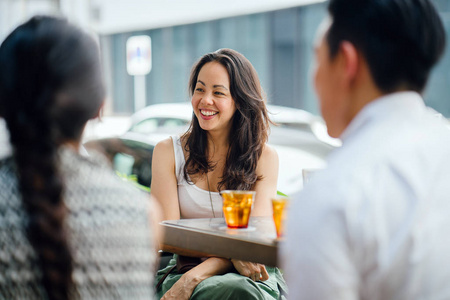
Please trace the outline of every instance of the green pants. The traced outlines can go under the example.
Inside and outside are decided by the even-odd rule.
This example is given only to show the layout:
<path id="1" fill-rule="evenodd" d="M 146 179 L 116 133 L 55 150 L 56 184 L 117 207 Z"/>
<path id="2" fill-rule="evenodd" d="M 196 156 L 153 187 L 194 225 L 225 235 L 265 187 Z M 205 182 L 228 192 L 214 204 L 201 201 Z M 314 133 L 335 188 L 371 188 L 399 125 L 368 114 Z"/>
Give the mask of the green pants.
<path id="1" fill-rule="evenodd" d="M 201 282 L 195 289 L 190 299 L 197 300 L 236 300 L 241 299 L 245 300 L 258 299 L 264 300 L 285 299 L 284 293 L 288 290 L 279 269 L 265 266 L 270 276 L 267 281 L 259 281 L 255 282 L 249 278 L 236 273 L 229 273 L 222 275 L 217 275 L 209 278 Z M 163 283 L 157 291 L 157 299 L 159 299 L 171 288 L 182 275 L 177 273 L 175 268 L 173 273 L 167 276 Z M 176 264 L 176 257 L 175 255 L 166 268 L 158 271 L 155 282 L 158 282 L 170 268 Z"/>

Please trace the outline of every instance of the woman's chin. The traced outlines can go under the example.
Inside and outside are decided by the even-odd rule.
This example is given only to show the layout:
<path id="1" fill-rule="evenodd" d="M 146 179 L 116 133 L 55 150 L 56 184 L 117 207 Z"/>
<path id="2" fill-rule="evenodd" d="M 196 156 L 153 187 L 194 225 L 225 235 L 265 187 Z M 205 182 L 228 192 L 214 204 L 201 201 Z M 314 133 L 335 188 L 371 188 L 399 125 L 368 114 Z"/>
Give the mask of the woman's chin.
<path id="1" fill-rule="evenodd" d="M 207 131 L 211 130 L 215 128 L 215 126 L 211 120 L 202 120 L 204 119 L 200 120 L 199 124 L 200 126 L 203 130 L 207 130 Z"/>

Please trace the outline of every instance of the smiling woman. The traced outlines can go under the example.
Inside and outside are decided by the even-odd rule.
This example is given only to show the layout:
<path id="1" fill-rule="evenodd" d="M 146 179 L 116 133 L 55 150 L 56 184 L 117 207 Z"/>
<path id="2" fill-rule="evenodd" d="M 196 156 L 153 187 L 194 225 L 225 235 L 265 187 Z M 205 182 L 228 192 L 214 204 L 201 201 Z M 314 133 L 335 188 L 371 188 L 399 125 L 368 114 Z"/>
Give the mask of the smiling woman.
<path id="1" fill-rule="evenodd" d="M 170 220 L 184 218 L 209 218 L 222 216 L 222 201 L 219 191 L 227 189 L 257 191 L 252 216 L 271 215 L 271 203 L 270 198 L 276 196 L 278 172 L 278 157 L 276 151 L 266 144 L 268 136 L 269 122 L 265 101 L 257 74 L 250 62 L 242 54 L 230 49 L 222 49 L 205 55 L 195 64 L 191 74 L 189 87 L 193 112 L 191 124 L 187 132 L 180 137 L 174 136 L 157 144 L 153 154 L 151 191 L 162 205 L 165 218 Z M 176 265 L 175 258 L 170 262 L 168 267 L 158 272 L 157 279 L 165 278 L 156 293 L 163 299 L 278 299 L 285 284 L 279 270 L 259 264 L 218 257 L 210 257 L 183 274 L 179 272 L 163 276 Z"/>

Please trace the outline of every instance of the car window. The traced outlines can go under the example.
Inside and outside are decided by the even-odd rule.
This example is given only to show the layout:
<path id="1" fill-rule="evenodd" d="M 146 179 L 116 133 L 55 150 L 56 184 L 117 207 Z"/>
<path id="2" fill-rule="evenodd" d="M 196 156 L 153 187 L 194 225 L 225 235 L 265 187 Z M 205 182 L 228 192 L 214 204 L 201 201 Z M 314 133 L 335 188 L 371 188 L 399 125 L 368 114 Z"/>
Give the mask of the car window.
<path id="1" fill-rule="evenodd" d="M 188 125 L 189 123 L 188 121 L 176 118 L 151 118 L 144 120 L 131 127 L 129 131 L 142 134 L 149 134 L 156 131 L 158 129 L 171 129 L 180 127 Z"/>
<path id="2" fill-rule="evenodd" d="M 107 138 L 103 139 L 90 141 L 84 144 L 88 152 L 95 150 L 96 151 L 104 154 L 111 163 L 114 170 L 126 176 L 135 175 L 138 183 L 149 188 L 151 181 L 151 165 L 154 146 L 147 143 L 137 141 L 118 138 Z"/>
<path id="3" fill-rule="evenodd" d="M 152 119 L 147 119 L 138 123 L 132 127 L 129 131 L 138 133 L 147 134 L 152 132 L 158 129 L 158 119 L 156 118 L 150 118 Z"/>
<path id="4" fill-rule="evenodd" d="M 162 121 L 164 122 L 161 122 L 161 127 L 168 128 L 176 128 L 185 125 L 186 125 L 190 122 L 183 121 L 185 120 L 171 118 L 167 118 Z"/>
<path id="5" fill-rule="evenodd" d="M 123 153 L 118 152 L 113 158 L 113 167 L 114 169 L 122 174 L 127 175 L 127 176 L 132 175 L 133 167 L 135 161 L 134 156 Z"/>

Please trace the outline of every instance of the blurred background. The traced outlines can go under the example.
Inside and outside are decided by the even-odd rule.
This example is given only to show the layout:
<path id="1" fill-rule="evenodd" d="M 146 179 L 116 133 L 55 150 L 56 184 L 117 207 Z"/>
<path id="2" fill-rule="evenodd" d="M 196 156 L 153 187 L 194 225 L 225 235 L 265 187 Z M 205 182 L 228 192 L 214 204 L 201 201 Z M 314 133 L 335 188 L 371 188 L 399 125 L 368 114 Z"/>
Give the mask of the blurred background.
<path id="1" fill-rule="evenodd" d="M 312 48 L 316 28 L 326 14 L 326 1 L 302 0 L 229 0 L 225 1 L 203 0 L 0 0 L 0 40 L 4 39 L 13 28 L 33 15 L 41 13 L 62 14 L 74 22 L 98 34 L 102 52 L 109 98 L 104 115 L 129 115 L 142 106 L 159 103 L 183 102 L 188 100 L 187 85 L 190 68 L 201 55 L 225 47 L 232 48 L 244 54 L 252 63 L 257 70 L 270 103 L 302 109 L 317 114 L 318 110 L 310 76 L 313 54 Z M 145 78 L 145 101 L 136 106 L 135 97 L 134 76 L 127 73 L 127 52 L 126 45 L 128 38 L 137 35 L 148 35 L 151 39 L 151 71 Z M 434 70 L 425 95 L 427 103 L 445 116 L 450 118 L 450 102 L 446 100 L 450 92 L 450 49 L 448 46 L 446 54 Z M 450 36 L 450 0 L 433 0 L 440 13 L 448 34 Z"/>
<path id="2" fill-rule="evenodd" d="M 288 160 L 280 162 L 281 173 L 290 173 L 289 169 L 295 169 L 290 163 L 296 157 L 304 157 L 297 169 L 322 167 L 324 158 L 340 142 L 327 137 L 325 126 L 321 120 L 311 78 L 314 57 L 313 48 L 314 37 L 318 25 L 326 15 L 327 0 L 229 0 L 225 1 L 207 0 L 0 0 L 0 40 L 4 39 L 12 29 L 35 14 L 55 14 L 64 16 L 97 36 L 101 48 L 104 71 L 108 92 L 103 118 L 89 123 L 84 136 L 85 141 L 102 140 L 103 146 L 131 141 L 146 151 L 147 155 L 142 160 L 150 160 L 153 145 L 162 138 L 185 129 L 191 114 L 187 87 L 190 69 L 197 59 L 204 54 L 222 48 L 232 48 L 244 54 L 256 68 L 277 122 L 282 124 L 281 128 L 274 128 L 269 142 L 295 150 L 277 149 Z M 424 96 L 428 106 L 432 107 L 446 118 L 450 118 L 450 102 L 447 98 L 450 94 L 450 46 L 433 72 Z M 125 150 L 108 150 L 115 167 L 128 175 L 137 173 L 137 158 L 134 151 L 127 154 Z M 450 38 L 450 0 L 433 0 L 443 20 L 449 44 Z M 2 132 L 0 127 L 0 154 L 7 151 L 7 134 Z M 298 171 L 281 180 L 297 182 Z M 148 174 L 150 166 L 146 164 L 141 172 Z M 151 178 L 147 177 L 141 180 L 146 186 Z M 105 139 L 112 136 L 119 138 L 113 141 Z M 156 104 L 169 104 L 169 106 L 151 106 Z M 285 191 L 292 191 L 291 187 L 285 187 Z M 292 151 L 304 151 L 303 155 Z"/>

